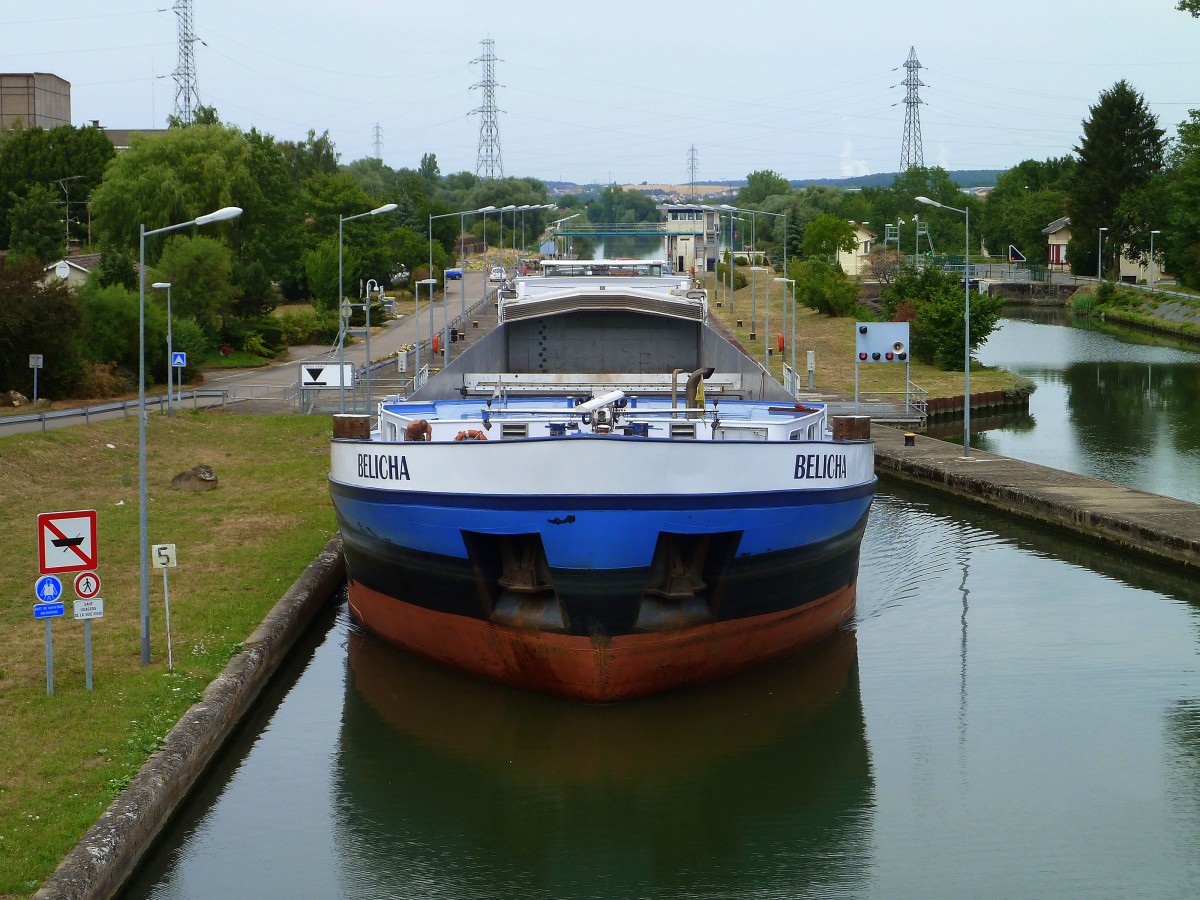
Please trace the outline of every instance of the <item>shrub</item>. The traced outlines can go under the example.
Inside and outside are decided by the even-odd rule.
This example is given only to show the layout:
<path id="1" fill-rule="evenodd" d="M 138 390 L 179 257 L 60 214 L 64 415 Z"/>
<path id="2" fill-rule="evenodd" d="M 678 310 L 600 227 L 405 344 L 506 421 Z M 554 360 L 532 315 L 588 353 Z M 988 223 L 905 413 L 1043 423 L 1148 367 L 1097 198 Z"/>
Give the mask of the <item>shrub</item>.
<path id="1" fill-rule="evenodd" d="M 73 393 L 74 399 L 103 399 L 115 397 L 132 392 L 137 388 L 136 377 L 112 362 L 93 362 L 85 364 L 82 379 Z"/>

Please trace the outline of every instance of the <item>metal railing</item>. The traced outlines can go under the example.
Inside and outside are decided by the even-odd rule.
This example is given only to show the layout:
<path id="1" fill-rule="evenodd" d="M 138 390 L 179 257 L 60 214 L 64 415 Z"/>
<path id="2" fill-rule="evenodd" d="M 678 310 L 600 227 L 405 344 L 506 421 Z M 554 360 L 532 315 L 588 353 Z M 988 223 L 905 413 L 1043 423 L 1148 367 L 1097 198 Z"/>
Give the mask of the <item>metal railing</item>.
<path id="1" fill-rule="evenodd" d="M 0 416 L 0 431 L 33 424 L 40 424 L 40 431 L 46 431 L 51 423 L 69 424 L 67 420 L 82 419 L 84 424 L 90 424 L 92 418 L 111 417 L 113 413 L 122 413 L 123 417 L 128 417 L 131 410 L 135 411 L 140 407 L 139 399 L 94 404 L 64 409 L 52 409 L 29 413 Z M 202 389 L 184 393 L 179 403 L 185 407 L 190 400 L 192 409 L 220 405 L 223 409 L 229 401 L 228 392 L 224 390 Z M 166 413 L 167 399 L 165 394 L 145 397 L 146 409 L 156 407 L 162 413 Z M 201 403 L 202 399 L 219 402 Z"/>

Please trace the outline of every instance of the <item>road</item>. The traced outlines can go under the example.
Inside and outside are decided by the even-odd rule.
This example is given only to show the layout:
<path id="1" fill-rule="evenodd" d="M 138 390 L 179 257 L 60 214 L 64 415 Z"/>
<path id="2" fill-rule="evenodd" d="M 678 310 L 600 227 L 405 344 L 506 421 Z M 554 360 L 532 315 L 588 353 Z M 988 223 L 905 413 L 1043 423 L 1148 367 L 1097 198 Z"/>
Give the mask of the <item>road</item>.
<path id="1" fill-rule="evenodd" d="M 184 408 L 231 405 L 240 412 L 290 412 L 296 410 L 304 398 L 308 411 L 342 409 L 367 408 L 362 370 L 367 358 L 367 343 L 361 335 L 347 342 L 341 354 L 337 346 L 295 346 L 265 367 L 233 370 L 207 369 L 203 384 L 184 388 Z M 423 289 L 418 313 L 372 325 L 369 350 L 373 364 L 371 396 L 408 391 L 416 369 L 417 352 L 407 352 L 407 373 L 402 380 L 394 361 L 398 350 L 416 345 L 420 326 L 420 366 L 441 366 L 443 354 L 432 360 L 431 337 L 457 326 L 466 339 L 446 345 L 450 360 L 495 324 L 494 285 L 486 283 L 484 271 L 467 271 L 460 282 L 449 282 L 449 303 L 437 296 L 431 305 Z M 47 414 L 0 417 L 0 434 L 40 431 L 136 414 L 138 400 L 111 402 L 72 409 L 55 409 Z M 357 389 L 347 384 L 344 396 L 340 387 L 299 394 L 303 365 L 335 365 L 342 362 L 355 368 Z M 147 396 L 151 413 L 167 407 L 161 395 Z"/>

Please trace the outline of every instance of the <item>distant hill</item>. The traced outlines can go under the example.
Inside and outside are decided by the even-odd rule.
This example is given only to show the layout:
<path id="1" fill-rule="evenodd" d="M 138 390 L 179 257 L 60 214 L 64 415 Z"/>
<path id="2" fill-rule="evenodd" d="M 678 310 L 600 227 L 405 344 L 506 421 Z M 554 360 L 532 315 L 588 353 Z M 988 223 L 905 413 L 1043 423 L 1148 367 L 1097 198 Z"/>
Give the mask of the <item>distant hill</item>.
<path id="1" fill-rule="evenodd" d="M 793 180 L 789 182 L 795 189 L 813 185 L 825 185 L 845 190 L 872 187 L 889 187 L 899 173 L 878 173 L 862 176 L 834 179 L 829 178 Z M 1007 170 L 1001 169 L 948 171 L 950 178 L 962 188 L 989 187 L 994 186 L 998 175 Z"/>
<path id="2" fill-rule="evenodd" d="M 823 185 L 845 190 L 890 186 L 899 173 L 889 172 L 844 178 L 821 178 L 792 180 L 788 183 L 794 188 L 801 188 L 813 185 Z M 951 179 L 962 188 L 993 187 L 999 174 L 1004 173 L 1005 169 L 948 171 Z M 672 197 L 681 199 L 689 196 L 692 187 L 687 184 L 658 184 L 644 182 L 640 184 L 627 184 L 622 186 L 628 190 L 637 190 L 660 197 Z M 607 186 L 593 183 L 584 185 L 560 181 L 545 181 L 550 195 L 599 193 Z M 746 179 L 738 179 L 694 186 L 698 197 L 709 197 L 734 193 L 746 184 Z"/>

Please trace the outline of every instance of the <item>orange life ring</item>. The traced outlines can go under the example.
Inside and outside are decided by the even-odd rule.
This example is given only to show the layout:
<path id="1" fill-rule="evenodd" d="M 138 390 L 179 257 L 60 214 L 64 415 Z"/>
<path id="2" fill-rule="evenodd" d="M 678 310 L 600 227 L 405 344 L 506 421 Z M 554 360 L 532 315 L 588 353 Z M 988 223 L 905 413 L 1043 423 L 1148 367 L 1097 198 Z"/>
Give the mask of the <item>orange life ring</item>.
<path id="1" fill-rule="evenodd" d="M 479 440 L 486 441 L 487 437 L 486 433 L 482 431 L 472 429 L 461 431 L 455 436 L 454 441 L 473 440 Z"/>
<path id="2" fill-rule="evenodd" d="M 405 430 L 405 441 L 428 441 L 432 440 L 432 430 L 431 426 L 427 420 L 422 419 L 410 423 Z"/>

